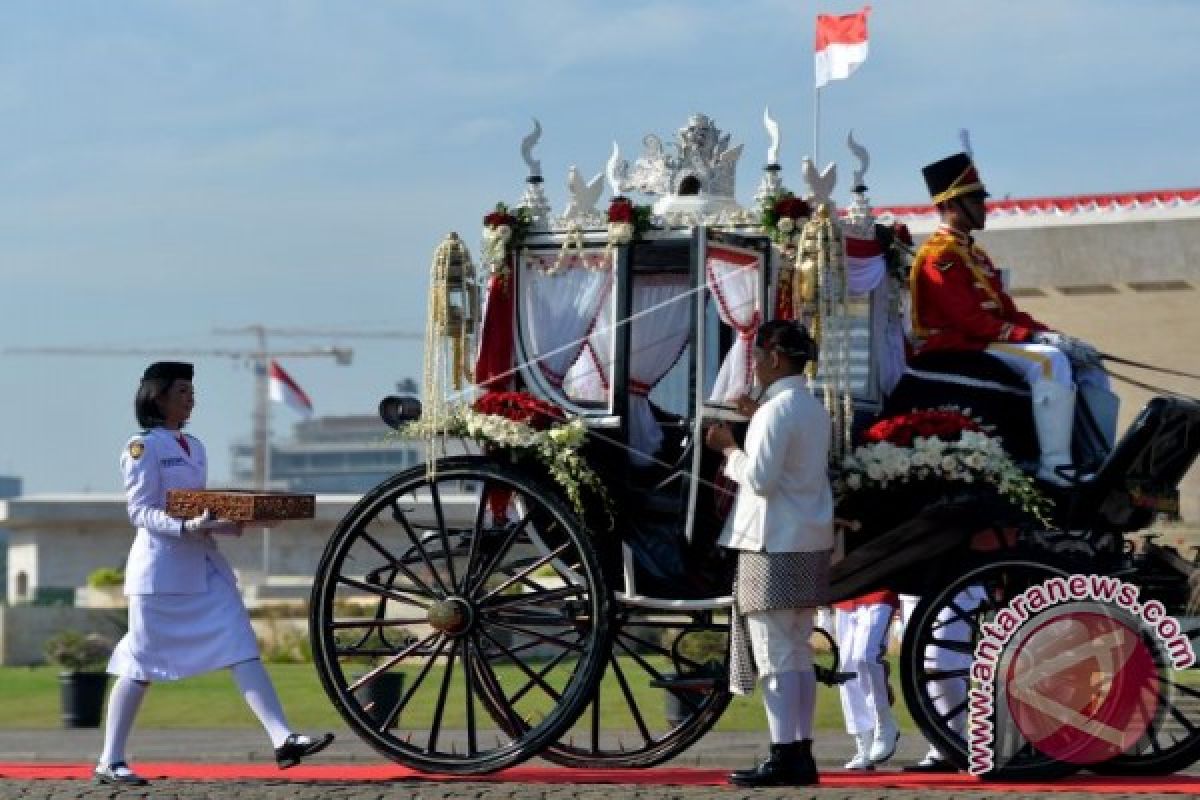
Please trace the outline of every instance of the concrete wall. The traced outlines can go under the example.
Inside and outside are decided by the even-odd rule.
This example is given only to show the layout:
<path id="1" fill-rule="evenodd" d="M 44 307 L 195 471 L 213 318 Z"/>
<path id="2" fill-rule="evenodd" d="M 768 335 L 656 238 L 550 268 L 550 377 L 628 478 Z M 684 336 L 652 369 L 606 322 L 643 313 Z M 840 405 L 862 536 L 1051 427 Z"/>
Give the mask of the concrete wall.
<path id="1" fill-rule="evenodd" d="M 43 646 L 49 637 L 61 631 L 72 629 L 85 633 L 97 632 L 111 638 L 114 644 L 125 631 L 125 612 L 121 610 L 100 610 L 68 607 L 14 606 L 0 606 L 0 664 L 8 666 L 26 666 L 44 663 Z"/>

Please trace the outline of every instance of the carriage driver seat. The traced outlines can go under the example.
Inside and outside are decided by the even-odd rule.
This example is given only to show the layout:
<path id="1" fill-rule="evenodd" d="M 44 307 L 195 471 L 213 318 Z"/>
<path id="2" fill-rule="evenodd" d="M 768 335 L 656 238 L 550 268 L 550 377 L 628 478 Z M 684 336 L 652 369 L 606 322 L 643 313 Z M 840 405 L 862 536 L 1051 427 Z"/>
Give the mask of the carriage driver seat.
<path id="1" fill-rule="evenodd" d="M 884 415 L 891 415 L 923 408 L 954 406 L 995 427 L 995 434 L 1001 437 L 1011 457 L 1032 472 L 1036 471 L 1040 456 L 1039 441 L 1032 405 L 1034 399 L 1029 385 L 1003 362 L 983 351 L 933 351 L 916 356 L 909 363 L 904 374 L 884 403 Z M 1073 484 L 1097 470 L 1112 449 L 1111 438 L 1101 428 L 1082 393 L 1075 405 L 1071 442 L 1071 465 L 1060 470 L 1067 482 Z"/>

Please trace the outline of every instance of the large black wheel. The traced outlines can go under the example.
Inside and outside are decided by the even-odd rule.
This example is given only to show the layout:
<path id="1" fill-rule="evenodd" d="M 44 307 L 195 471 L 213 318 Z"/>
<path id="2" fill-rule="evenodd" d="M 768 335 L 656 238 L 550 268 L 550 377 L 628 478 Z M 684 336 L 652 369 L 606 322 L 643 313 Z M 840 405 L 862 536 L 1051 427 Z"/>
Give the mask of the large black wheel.
<path id="1" fill-rule="evenodd" d="M 1100 774 L 1139 776 L 1167 775 L 1186 769 L 1200 760 L 1200 663 L 1182 671 L 1171 671 L 1168 656 L 1159 647 L 1157 655 L 1162 659 L 1158 699 L 1159 713 L 1150 728 L 1130 752 L 1103 763 L 1092 765 L 1089 769 Z M 1181 632 L 1190 642 L 1194 653 L 1200 655 L 1200 627 L 1193 624 Z"/>
<path id="2" fill-rule="evenodd" d="M 1022 591 L 1051 577 L 1065 575 L 1065 571 L 1041 561 L 1009 556 L 967 567 L 950 583 L 923 596 L 906 626 L 901 653 L 901 679 L 905 701 L 916 724 L 926 738 L 957 768 L 967 770 L 970 747 L 967 737 L 971 661 L 984 624 L 991 621 L 1006 604 Z M 1004 748 L 1004 760 L 986 776 L 993 779 L 1048 779 L 1073 774 L 1081 767 L 1048 757 L 1027 741 L 998 741 L 995 746 Z"/>
<path id="3" fill-rule="evenodd" d="M 622 606 L 615 612 L 613 641 L 602 678 L 577 722 L 541 755 L 548 760 L 571 767 L 592 768 L 648 767 L 664 762 L 685 750 L 710 730 L 730 703 L 726 665 L 728 646 L 728 612 L 722 611 L 716 620 L 713 611 L 680 612 L 651 610 Z"/>
<path id="4" fill-rule="evenodd" d="M 439 460 L 432 479 L 423 465 L 393 477 L 364 496 L 340 522 L 320 561 L 312 594 L 310 629 L 316 665 L 324 688 L 346 723 L 374 748 L 392 760 L 422 771 L 473 774 L 498 770 L 536 755 L 569 727 L 591 698 L 608 656 L 610 601 L 587 530 L 548 484 L 516 467 L 481 456 Z M 388 685 L 401 685 L 390 698 L 381 689 Z"/>

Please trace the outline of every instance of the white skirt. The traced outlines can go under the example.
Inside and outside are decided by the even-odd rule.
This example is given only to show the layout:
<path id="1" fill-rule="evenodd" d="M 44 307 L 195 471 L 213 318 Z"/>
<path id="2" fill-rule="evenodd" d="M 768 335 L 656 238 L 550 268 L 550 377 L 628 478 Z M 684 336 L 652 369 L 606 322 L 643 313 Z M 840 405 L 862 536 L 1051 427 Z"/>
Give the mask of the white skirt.
<path id="1" fill-rule="evenodd" d="M 163 681 L 176 680 L 258 658 L 259 649 L 247 612 L 237 588 L 209 562 L 207 574 L 207 591 L 200 594 L 158 594 L 129 596 L 129 630 L 116 646 L 107 668 L 108 673 L 141 681 Z"/>

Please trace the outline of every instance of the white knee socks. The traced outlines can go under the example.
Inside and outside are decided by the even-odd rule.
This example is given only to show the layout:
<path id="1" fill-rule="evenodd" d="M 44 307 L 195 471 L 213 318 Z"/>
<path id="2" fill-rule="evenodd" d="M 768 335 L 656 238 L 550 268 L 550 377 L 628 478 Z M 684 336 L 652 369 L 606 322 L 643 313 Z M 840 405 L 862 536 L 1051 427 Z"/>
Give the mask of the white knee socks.
<path id="1" fill-rule="evenodd" d="M 109 695 L 106 719 L 104 747 L 99 762 L 103 767 L 126 760 L 125 748 L 137 714 L 149 684 L 138 682 L 126 677 L 118 677 Z"/>
<path id="2" fill-rule="evenodd" d="M 246 703 L 261 722 L 272 742 L 272 746 L 277 748 L 281 746 L 292 732 L 288 723 L 274 687 L 260 660 L 257 659 L 236 664 L 230 669 Z"/>
<path id="3" fill-rule="evenodd" d="M 798 688 L 797 693 L 797 710 L 796 740 L 811 739 L 815 714 L 816 686 L 815 672 L 811 669 L 794 673 L 797 677 Z"/>

